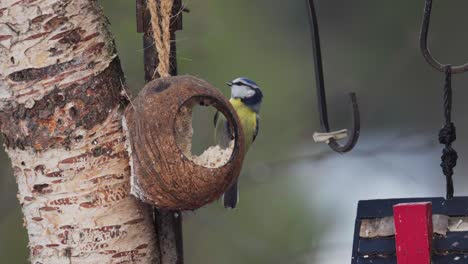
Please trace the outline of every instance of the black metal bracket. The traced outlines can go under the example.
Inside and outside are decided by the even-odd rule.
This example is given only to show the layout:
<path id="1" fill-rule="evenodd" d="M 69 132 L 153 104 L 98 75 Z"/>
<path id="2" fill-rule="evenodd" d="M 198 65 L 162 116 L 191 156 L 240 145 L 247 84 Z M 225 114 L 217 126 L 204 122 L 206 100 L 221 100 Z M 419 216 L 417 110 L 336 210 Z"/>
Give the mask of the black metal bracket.
<path id="1" fill-rule="evenodd" d="M 430 21 L 432 9 L 432 0 L 426 0 L 425 3 L 424 13 L 423 20 L 421 28 L 420 37 L 420 47 L 423 55 L 427 62 L 433 67 L 437 70 L 441 72 L 445 72 L 448 65 L 442 64 L 433 57 L 428 47 L 427 43 Z M 451 73 L 454 74 L 462 73 L 468 71 L 468 63 L 458 66 L 451 66 Z"/>
<path id="2" fill-rule="evenodd" d="M 324 80 L 322 60 L 320 44 L 320 38 L 317 17 L 313 0 L 307 0 L 309 8 L 309 16 L 311 25 L 314 60 L 316 85 L 317 91 L 318 107 L 320 118 L 321 129 L 326 132 L 330 132 L 330 127 L 329 123 Z M 340 145 L 334 138 L 330 139 L 328 145 L 335 151 L 339 153 L 344 153 L 352 150 L 357 143 L 360 133 L 360 115 L 357 100 L 355 93 L 350 93 L 350 97 L 352 109 L 353 122 L 353 126 L 350 133 L 349 138 L 345 145 Z"/>

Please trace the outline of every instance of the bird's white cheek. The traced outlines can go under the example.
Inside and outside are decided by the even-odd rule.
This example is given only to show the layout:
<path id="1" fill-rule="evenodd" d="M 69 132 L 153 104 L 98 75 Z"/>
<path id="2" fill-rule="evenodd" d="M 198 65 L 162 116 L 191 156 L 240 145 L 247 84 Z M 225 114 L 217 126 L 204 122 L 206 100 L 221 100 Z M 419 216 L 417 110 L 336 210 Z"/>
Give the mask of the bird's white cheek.
<path id="1" fill-rule="evenodd" d="M 253 96 L 255 93 L 256 92 L 247 87 L 241 86 L 233 85 L 231 89 L 231 96 L 237 98 L 247 98 Z"/>

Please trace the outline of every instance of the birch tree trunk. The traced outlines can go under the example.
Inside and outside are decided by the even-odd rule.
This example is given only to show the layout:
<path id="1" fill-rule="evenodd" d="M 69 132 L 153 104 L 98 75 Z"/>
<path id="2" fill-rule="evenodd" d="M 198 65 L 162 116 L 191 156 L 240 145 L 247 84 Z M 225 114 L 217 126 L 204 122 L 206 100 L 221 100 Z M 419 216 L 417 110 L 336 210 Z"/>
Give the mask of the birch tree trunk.
<path id="1" fill-rule="evenodd" d="M 151 209 L 130 196 L 129 175 L 130 170 L 121 125 L 121 110 L 127 103 L 124 93 L 123 75 L 112 38 L 107 29 L 107 22 L 95 0 L 0 0 L 0 128 L 4 138 L 6 150 L 11 160 L 19 191 L 18 196 L 24 216 L 24 223 L 28 231 L 31 263 L 155 263 L 157 258 Z"/>

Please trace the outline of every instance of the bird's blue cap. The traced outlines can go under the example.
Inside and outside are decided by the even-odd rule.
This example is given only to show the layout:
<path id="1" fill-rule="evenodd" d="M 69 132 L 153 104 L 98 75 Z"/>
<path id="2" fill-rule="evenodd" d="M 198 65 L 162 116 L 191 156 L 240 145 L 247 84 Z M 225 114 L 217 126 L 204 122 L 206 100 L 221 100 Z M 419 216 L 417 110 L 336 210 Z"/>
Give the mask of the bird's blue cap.
<path id="1" fill-rule="evenodd" d="M 257 83 L 247 78 L 243 77 L 239 77 L 231 82 L 226 83 L 230 86 L 232 86 L 234 84 L 245 85 L 254 88 L 258 89 L 259 87 Z"/>

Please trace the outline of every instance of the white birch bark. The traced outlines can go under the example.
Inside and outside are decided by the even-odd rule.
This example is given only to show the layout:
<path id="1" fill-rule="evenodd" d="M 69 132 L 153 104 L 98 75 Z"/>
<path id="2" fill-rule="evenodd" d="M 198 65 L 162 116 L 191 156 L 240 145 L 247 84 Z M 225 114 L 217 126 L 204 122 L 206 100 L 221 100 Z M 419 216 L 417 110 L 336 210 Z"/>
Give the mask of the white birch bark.
<path id="1" fill-rule="evenodd" d="M 128 156 L 124 147 L 125 136 L 121 126 L 121 106 L 127 102 L 122 94 L 121 80 L 123 76 L 112 39 L 107 29 L 107 22 L 96 2 L 91 0 L 0 0 L 0 127 L 5 140 L 5 148 L 11 160 L 19 190 L 18 195 L 24 216 L 24 224 L 28 231 L 31 263 L 154 263 L 157 258 L 151 211 L 149 207 L 142 204 L 130 195 Z"/>

